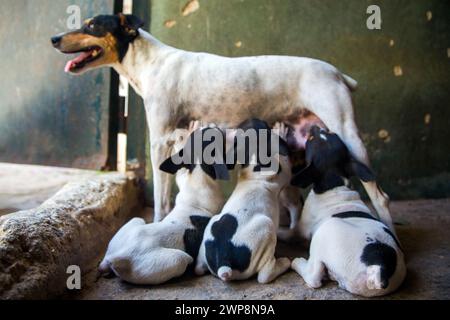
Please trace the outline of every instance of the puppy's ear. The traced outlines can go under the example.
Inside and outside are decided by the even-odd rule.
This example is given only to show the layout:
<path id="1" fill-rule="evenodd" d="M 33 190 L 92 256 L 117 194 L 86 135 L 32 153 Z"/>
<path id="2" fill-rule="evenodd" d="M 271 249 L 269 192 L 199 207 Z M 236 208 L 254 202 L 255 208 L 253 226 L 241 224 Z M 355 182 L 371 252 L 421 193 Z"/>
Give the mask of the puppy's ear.
<path id="1" fill-rule="evenodd" d="M 225 145 L 226 155 L 225 160 L 228 164 L 226 165 L 228 170 L 234 170 L 236 166 L 237 158 L 237 140 L 236 142 L 237 129 L 227 129 L 225 132 Z"/>
<path id="2" fill-rule="evenodd" d="M 214 180 L 229 180 L 230 178 L 227 165 L 223 164 L 212 164 L 214 165 L 201 164 L 201 169 L 209 176 Z"/>
<path id="3" fill-rule="evenodd" d="M 180 169 L 186 167 L 182 164 L 175 164 L 174 160 L 173 162 L 173 157 L 175 156 L 171 156 L 171 157 L 167 159 L 160 165 L 159 169 L 162 171 L 173 175 L 177 173 Z M 176 156 L 181 158 L 183 155 L 183 151 L 182 149 Z"/>
<path id="4" fill-rule="evenodd" d="M 345 169 L 348 176 L 350 177 L 355 176 L 365 182 L 374 181 L 376 180 L 375 173 L 374 175 L 373 171 L 364 164 L 360 162 L 353 158 L 352 157 L 350 161 L 347 165 Z"/>
<path id="5" fill-rule="evenodd" d="M 288 145 L 286 141 L 280 137 L 279 140 L 279 151 L 280 155 L 285 156 L 289 156 L 290 154 L 289 146 Z"/>
<path id="6" fill-rule="evenodd" d="M 296 186 L 302 188 L 306 188 L 313 184 L 317 181 L 318 177 L 318 173 L 313 164 L 310 164 L 310 165 L 301 171 L 293 177 L 291 181 L 291 185 Z"/>
<path id="7" fill-rule="evenodd" d="M 216 179 L 221 180 L 229 180 L 230 178 L 229 171 L 228 173 L 228 168 L 226 164 L 215 164 L 213 165 L 216 177 Z"/>
<path id="8" fill-rule="evenodd" d="M 144 22 L 141 19 L 134 15 L 126 15 L 122 13 L 119 13 L 118 16 L 120 20 L 120 24 L 123 30 L 127 35 L 132 36 L 137 36 L 138 34 L 138 29 L 144 26 Z"/>

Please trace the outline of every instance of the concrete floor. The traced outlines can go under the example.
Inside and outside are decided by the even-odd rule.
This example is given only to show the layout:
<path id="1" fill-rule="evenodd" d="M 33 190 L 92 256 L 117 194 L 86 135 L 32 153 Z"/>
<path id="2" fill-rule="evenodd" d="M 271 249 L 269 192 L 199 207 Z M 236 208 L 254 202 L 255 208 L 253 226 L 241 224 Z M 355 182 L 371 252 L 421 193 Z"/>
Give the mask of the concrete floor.
<path id="1" fill-rule="evenodd" d="M 97 174 L 96 172 L 83 170 L 29 165 L 20 165 L 4 163 L 0 163 L 0 216 L 18 211 L 31 209 L 36 207 L 52 196 L 66 184 L 70 182 L 89 177 Z"/>
<path id="2" fill-rule="evenodd" d="M 392 203 L 391 208 L 397 227 L 397 231 L 407 257 L 408 273 L 407 279 L 399 291 L 382 299 L 450 299 L 450 199 L 440 200 L 406 201 Z M 84 288 L 80 293 L 67 297 L 73 299 L 128 299 L 149 299 L 153 300 L 164 299 L 206 300 L 211 299 L 249 300 L 254 299 L 357 299 L 359 298 L 340 289 L 333 283 L 327 283 L 323 288 L 315 290 L 307 288 L 301 278 L 293 272 L 288 272 L 269 285 L 260 285 L 254 279 L 241 282 L 225 283 L 211 276 L 197 277 L 187 275 L 160 286 L 136 286 L 125 283 L 116 278 L 112 279 L 99 278 L 92 286 Z M 307 256 L 306 250 L 299 245 L 289 245 L 281 243 L 278 249 L 278 255 L 292 258 L 300 256 Z"/>

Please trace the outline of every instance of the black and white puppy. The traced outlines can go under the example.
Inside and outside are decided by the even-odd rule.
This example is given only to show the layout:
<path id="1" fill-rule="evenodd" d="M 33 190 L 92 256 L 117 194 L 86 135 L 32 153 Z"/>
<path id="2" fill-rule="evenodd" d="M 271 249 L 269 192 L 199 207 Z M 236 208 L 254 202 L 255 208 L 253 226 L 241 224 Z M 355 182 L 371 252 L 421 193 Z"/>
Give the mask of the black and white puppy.
<path id="1" fill-rule="evenodd" d="M 305 202 L 300 223 L 300 232 L 306 239 L 311 240 L 310 255 L 309 260 L 298 258 L 292 262 L 292 268 L 302 276 L 309 287 L 318 288 L 327 272 L 331 279 L 337 281 L 340 287 L 354 294 L 369 297 L 385 295 L 397 289 L 405 279 L 406 271 L 403 252 L 394 231 L 380 221 L 361 200 L 359 194 L 346 186 L 347 179 L 355 175 L 363 181 L 373 181 L 375 177 L 369 168 L 352 158 L 349 151 L 339 137 L 315 126 L 311 130 L 311 135 L 306 146 L 306 156 L 308 167 L 293 178 L 292 183 L 304 188 L 312 184 L 313 188 Z"/>
<path id="2" fill-rule="evenodd" d="M 289 184 L 291 177 L 291 166 L 289 162 L 287 145 L 285 141 L 287 131 L 283 124 L 277 124 L 275 128 L 280 134 L 276 135 L 265 122 L 254 119 L 245 122 L 238 127 L 244 131 L 255 130 L 258 137 L 258 147 L 261 141 L 268 138 L 272 141 L 277 140 L 279 145 L 278 152 L 270 159 L 277 162 L 278 171 L 272 173 L 262 172 L 267 163 L 263 163 L 259 157 L 259 148 L 256 148 L 257 152 L 247 152 L 252 147 L 246 144 L 245 148 L 246 156 L 239 171 L 238 182 L 234 191 L 222 210 L 221 214 L 213 217 L 205 230 L 204 238 L 200 250 L 195 271 L 198 275 L 202 275 L 208 270 L 224 281 L 239 280 L 247 279 L 257 274 L 258 283 L 269 283 L 290 268 L 290 260 L 286 258 L 276 259 L 274 255 L 277 241 L 277 232 L 279 221 L 279 213 L 280 193 L 283 187 Z M 259 135 L 261 131 L 266 131 L 266 136 Z M 235 150 L 241 148 L 234 145 Z"/>
<path id="3" fill-rule="evenodd" d="M 144 220 L 139 218 L 133 219 L 120 229 L 111 241 L 108 247 L 107 252 L 99 268 L 100 272 L 105 273 L 112 272 L 122 279 L 133 284 L 146 285 L 159 284 L 184 274 L 188 266 L 196 259 L 203 236 L 204 230 L 212 216 L 220 211 L 224 203 L 222 192 L 217 179 L 228 180 L 228 169 L 223 160 L 221 164 L 214 163 L 210 165 L 192 162 L 188 164 L 175 164 L 174 155 L 161 165 L 161 170 L 171 174 L 176 174 L 176 182 L 180 191 L 176 198 L 176 203 L 174 208 L 168 216 L 161 222 L 146 224 Z M 199 124 L 191 124 L 190 130 L 176 130 L 172 140 L 175 150 L 179 151 L 177 156 L 181 157 L 190 152 L 194 142 L 187 143 L 188 140 L 193 140 L 194 134 L 190 133 L 200 132 L 204 135 L 218 129 L 210 128 L 196 130 Z M 203 142 L 202 150 L 208 147 L 211 142 Z M 217 133 L 223 136 L 222 132 Z"/>

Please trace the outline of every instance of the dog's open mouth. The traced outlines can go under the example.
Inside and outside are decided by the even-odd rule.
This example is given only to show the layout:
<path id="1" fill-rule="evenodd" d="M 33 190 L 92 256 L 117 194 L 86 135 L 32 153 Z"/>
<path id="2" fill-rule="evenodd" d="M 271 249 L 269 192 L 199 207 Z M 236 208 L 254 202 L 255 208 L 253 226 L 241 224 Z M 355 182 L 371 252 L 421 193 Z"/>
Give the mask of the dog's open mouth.
<path id="1" fill-rule="evenodd" d="M 83 68 L 87 65 L 100 58 L 103 54 L 103 49 L 98 46 L 93 46 L 84 49 L 72 52 L 63 52 L 66 54 L 71 54 L 82 53 L 74 59 L 68 61 L 65 67 L 65 72 L 69 73 L 70 72 L 77 72 Z"/>

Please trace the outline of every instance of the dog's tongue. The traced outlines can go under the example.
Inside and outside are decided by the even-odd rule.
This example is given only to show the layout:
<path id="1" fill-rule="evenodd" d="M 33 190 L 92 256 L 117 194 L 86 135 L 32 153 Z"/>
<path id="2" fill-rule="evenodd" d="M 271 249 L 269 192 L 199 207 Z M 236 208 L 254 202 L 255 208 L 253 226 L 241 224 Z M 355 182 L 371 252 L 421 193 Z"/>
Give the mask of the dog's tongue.
<path id="1" fill-rule="evenodd" d="M 84 52 L 79 55 L 79 56 L 72 60 L 68 61 L 65 67 L 65 72 L 68 73 L 71 71 L 74 66 L 90 56 L 91 52 Z"/>

